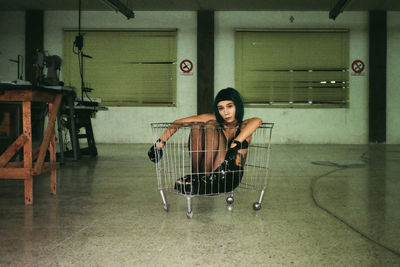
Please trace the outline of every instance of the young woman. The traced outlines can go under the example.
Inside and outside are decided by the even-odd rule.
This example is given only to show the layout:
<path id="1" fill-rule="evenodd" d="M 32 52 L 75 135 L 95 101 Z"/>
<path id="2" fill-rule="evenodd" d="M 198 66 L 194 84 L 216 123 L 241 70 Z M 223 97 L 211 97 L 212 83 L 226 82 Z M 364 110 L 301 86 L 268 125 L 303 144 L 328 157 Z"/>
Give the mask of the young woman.
<path id="1" fill-rule="evenodd" d="M 232 88 L 227 88 L 221 90 L 217 95 L 214 102 L 214 114 L 203 114 L 175 120 L 150 149 L 148 153 L 150 160 L 157 162 L 161 159 L 163 147 L 171 136 L 184 124 L 191 123 L 191 131 L 189 139 L 189 148 L 191 154 L 192 168 L 192 174 L 186 176 L 177 180 L 175 185 L 175 189 L 184 194 L 213 194 L 226 192 L 230 192 L 239 185 L 243 174 L 243 168 L 248 146 L 251 141 L 251 137 L 254 131 L 262 124 L 262 120 L 258 118 L 252 118 L 243 120 L 244 112 L 243 101 L 238 91 Z"/>

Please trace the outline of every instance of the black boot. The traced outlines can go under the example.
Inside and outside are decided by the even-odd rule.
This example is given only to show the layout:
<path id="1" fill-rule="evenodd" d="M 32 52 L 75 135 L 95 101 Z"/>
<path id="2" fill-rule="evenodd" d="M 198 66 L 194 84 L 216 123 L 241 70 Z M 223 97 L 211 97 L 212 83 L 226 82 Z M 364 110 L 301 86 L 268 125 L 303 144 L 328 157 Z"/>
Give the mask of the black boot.
<path id="1" fill-rule="evenodd" d="M 197 194 L 199 180 L 197 175 L 185 175 L 185 176 L 179 179 L 178 180 L 175 184 L 174 188 L 177 192 L 181 194 L 192 195 Z"/>

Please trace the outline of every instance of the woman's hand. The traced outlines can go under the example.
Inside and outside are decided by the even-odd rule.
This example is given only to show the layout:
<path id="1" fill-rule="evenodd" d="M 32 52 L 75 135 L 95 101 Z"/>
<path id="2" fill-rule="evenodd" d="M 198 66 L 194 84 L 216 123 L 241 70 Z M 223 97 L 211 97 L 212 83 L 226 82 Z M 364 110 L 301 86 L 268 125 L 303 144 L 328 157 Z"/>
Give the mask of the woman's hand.
<path id="1" fill-rule="evenodd" d="M 158 139 L 155 144 L 151 146 L 148 152 L 148 156 L 151 161 L 155 163 L 158 163 L 161 159 L 163 155 L 163 147 L 165 146 L 166 142 L 161 140 L 162 139 Z"/>
<path id="2" fill-rule="evenodd" d="M 229 164 L 236 162 L 236 159 L 238 151 L 241 149 L 242 144 L 238 141 L 234 139 L 230 147 L 228 148 L 227 153 L 225 159 L 228 163 Z"/>

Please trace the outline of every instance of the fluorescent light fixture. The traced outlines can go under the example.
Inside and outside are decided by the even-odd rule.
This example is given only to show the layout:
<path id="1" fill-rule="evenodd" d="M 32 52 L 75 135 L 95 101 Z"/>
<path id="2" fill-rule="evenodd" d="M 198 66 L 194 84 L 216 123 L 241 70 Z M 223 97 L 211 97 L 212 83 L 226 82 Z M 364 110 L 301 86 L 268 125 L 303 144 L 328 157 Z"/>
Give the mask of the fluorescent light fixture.
<path id="1" fill-rule="evenodd" d="M 110 7 L 116 11 L 121 13 L 127 17 L 127 19 L 134 18 L 134 14 L 133 11 L 124 4 L 119 0 L 102 0 L 106 5 Z"/>
<path id="2" fill-rule="evenodd" d="M 351 0 L 339 0 L 333 8 L 329 13 L 329 18 L 335 20 L 338 15 L 343 11 L 345 7 Z"/>

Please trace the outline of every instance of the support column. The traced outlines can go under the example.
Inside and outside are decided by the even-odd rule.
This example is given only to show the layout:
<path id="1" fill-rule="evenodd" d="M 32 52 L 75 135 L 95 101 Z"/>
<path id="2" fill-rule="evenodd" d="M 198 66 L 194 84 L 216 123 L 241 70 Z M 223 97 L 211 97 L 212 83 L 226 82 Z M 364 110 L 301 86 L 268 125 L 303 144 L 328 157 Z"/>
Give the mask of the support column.
<path id="1" fill-rule="evenodd" d="M 213 113 L 214 87 L 214 11 L 208 10 L 201 10 L 197 12 L 197 73 L 198 71 L 197 80 L 197 114 L 208 113 Z"/>
<path id="2" fill-rule="evenodd" d="M 374 143 L 382 143 L 386 142 L 386 75 L 387 47 L 387 12 L 385 11 L 378 10 L 369 12 L 369 88 L 369 142 Z"/>
<path id="3" fill-rule="evenodd" d="M 35 55 L 37 50 L 43 51 L 44 34 L 43 31 L 43 10 L 27 10 L 25 16 L 25 80 L 30 81 L 33 85 L 35 81 L 35 70 L 33 66 L 35 62 Z"/>

